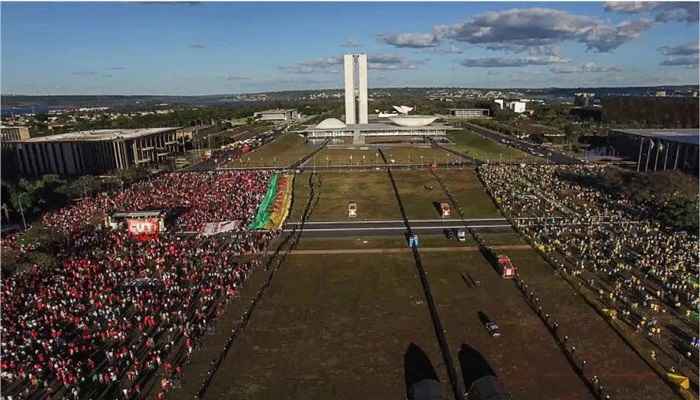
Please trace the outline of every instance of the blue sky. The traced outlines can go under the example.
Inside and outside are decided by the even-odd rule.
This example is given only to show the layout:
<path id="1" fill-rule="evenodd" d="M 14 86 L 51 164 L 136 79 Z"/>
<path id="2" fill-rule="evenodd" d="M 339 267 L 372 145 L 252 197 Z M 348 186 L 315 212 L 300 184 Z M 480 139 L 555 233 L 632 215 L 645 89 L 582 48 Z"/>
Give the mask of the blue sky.
<path id="1" fill-rule="evenodd" d="M 339 56 L 347 52 L 367 52 L 370 64 L 369 87 L 412 86 L 517 87 L 551 87 L 698 84 L 698 3 L 534 3 L 92 3 L 2 3 L 2 90 L 3 94 L 141 94 L 198 95 L 297 89 L 340 88 L 341 80 Z"/>

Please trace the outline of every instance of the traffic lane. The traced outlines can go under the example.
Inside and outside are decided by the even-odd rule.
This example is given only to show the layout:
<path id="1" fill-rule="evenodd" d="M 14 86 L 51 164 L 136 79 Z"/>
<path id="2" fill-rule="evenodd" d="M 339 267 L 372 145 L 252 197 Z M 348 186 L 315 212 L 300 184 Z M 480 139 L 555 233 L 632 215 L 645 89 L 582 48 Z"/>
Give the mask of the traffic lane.
<path id="1" fill-rule="evenodd" d="M 305 228 L 309 229 L 316 228 L 341 228 L 345 227 L 350 228 L 364 227 L 368 228 L 383 227 L 394 227 L 398 226 L 403 227 L 405 223 L 401 220 L 377 220 L 373 221 L 308 221 L 304 223 Z M 468 219 L 464 220 L 458 219 L 431 219 L 409 220 L 409 224 L 413 225 L 434 226 L 442 226 L 450 224 L 457 224 L 464 226 L 465 221 L 468 226 L 477 225 L 492 224 L 507 223 L 506 218 L 490 218 Z M 301 222 L 288 222 L 287 226 L 300 226 Z"/>
<path id="2" fill-rule="evenodd" d="M 399 234 L 400 235 L 408 231 L 405 226 L 396 226 L 394 227 L 379 227 L 369 228 L 365 227 L 347 228 L 309 228 L 305 227 L 302 234 L 307 237 L 351 237 L 374 236 L 383 236 Z M 444 234 L 446 229 L 458 230 L 459 229 L 464 229 L 464 225 L 447 225 L 443 226 L 411 226 L 411 229 L 418 234 Z M 501 224 L 475 225 L 469 228 L 479 231 L 498 232 L 512 232 L 512 227 L 506 223 Z M 285 228 L 283 232 L 291 232 L 293 228 Z"/>

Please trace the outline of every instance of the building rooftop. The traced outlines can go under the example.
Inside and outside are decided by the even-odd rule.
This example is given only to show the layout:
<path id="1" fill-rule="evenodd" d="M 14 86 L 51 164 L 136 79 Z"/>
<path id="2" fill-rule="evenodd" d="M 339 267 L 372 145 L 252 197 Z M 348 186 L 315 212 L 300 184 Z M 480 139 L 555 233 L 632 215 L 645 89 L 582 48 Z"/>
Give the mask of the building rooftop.
<path id="1" fill-rule="evenodd" d="M 47 136 L 37 137 L 21 141 L 27 143 L 55 142 L 76 141 L 100 141 L 120 139 L 132 139 L 177 129 L 180 127 L 163 127 L 161 128 L 129 129 L 107 129 L 84 131 L 79 131 Z"/>
<path id="2" fill-rule="evenodd" d="M 296 111 L 296 109 L 268 109 L 270 110 L 266 110 L 255 112 L 258 113 L 276 113 L 289 112 Z"/>
<path id="3" fill-rule="evenodd" d="M 315 126 L 315 129 L 341 129 L 346 128 L 346 124 L 338 119 L 336 118 L 327 118 L 322 121 L 322 122 Z"/>
<path id="4" fill-rule="evenodd" d="M 401 126 L 391 123 L 372 122 L 367 124 L 355 124 L 345 125 L 344 127 L 332 128 L 320 128 L 317 126 L 307 128 L 298 132 L 306 132 L 330 130 L 352 131 L 356 130 L 363 131 L 393 131 L 402 130 L 411 131 L 418 130 L 441 129 L 451 130 L 458 129 L 445 124 L 435 123 L 425 126 Z"/>
<path id="5" fill-rule="evenodd" d="M 613 129 L 613 131 L 619 132 L 627 134 L 661 139 L 674 142 L 697 145 L 700 145 L 700 129 L 694 128 L 696 129 Z"/>

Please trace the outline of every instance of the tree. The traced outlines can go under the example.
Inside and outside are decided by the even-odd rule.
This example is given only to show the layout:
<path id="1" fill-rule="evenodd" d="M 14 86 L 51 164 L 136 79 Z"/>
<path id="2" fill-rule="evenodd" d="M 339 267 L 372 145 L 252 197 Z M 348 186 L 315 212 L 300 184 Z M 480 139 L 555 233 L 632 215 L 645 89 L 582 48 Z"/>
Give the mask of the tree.
<path id="1" fill-rule="evenodd" d="M 699 206 L 698 199 L 690 200 L 679 197 L 677 197 L 670 200 L 666 206 L 661 209 L 658 216 L 659 220 L 666 225 L 672 227 L 677 230 L 684 230 L 692 234 L 698 235 L 699 224 L 698 221 Z"/>
<path id="2" fill-rule="evenodd" d="M 149 176 L 149 173 L 147 169 L 142 167 L 134 167 L 123 170 L 120 170 L 118 174 L 119 178 L 126 184 L 130 184 L 145 178 Z"/>
<path id="3" fill-rule="evenodd" d="M 35 216 L 46 210 L 63 207 L 68 200 L 68 196 L 62 192 L 65 181 L 56 175 L 44 175 L 39 179 L 32 181 L 21 179 L 10 195 L 10 202 L 13 208 L 18 211 L 22 209 L 26 217 Z"/>
<path id="4" fill-rule="evenodd" d="M 84 175 L 64 185 L 58 190 L 70 198 L 77 198 L 92 195 L 100 191 L 102 187 L 102 182 L 96 177 L 89 175 Z"/>

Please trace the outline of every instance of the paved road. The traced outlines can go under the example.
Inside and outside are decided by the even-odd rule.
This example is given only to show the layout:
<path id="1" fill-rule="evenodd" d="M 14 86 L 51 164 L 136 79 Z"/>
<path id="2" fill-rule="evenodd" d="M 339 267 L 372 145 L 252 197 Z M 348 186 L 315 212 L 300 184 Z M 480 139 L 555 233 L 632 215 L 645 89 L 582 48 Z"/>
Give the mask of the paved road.
<path id="1" fill-rule="evenodd" d="M 467 123 L 468 128 L 478 133 L 483 136 L 495 141 L 503 143 L 500 140 L 506 140 L 510 146 L 531 154 L 533 152 L 546 154 L 551 153 L 548 158 L 550 162 L 557 164 L 574 164 L 583 163 L 580 160 L 555 150 L 543 147 L 543 146 L 520 140 L 508 135 L 502 134 L 498 132 L 472 124 Z"/>
<path id="2" fill-rule="evenodd" d="M 327 255 L 350 254 L 385 254 L 408 253 L 413 252 L 408 246 L 404 248 L 378 248 L 356 249 L 301 249 L 291 250 L 288 254 L 297 255 Z M 420 247 L 421 253 L 426 252 L 473 252 L 480 251 L 479 246 L 456 246 L 452 247 Z M 489 247 L 495 250 L 528 250 L 532 248 L 528 245 L 494 245 Z"/>
<path id="3" fill-rule="evenodd" d="M 402 220 L 383 220 L 381 221 L 340 221 L 318 222 L 307 222 L 304 226 L 304 237 L 342 237 L 388 235 L 406 232 L 406 226 Z M 463 229 L 465 224 L 459 219 L 426 219 L 424 220 L 410 220 L 411 229 L 419 233 L 444 233 L 444 229 Z M 503 218 L 480 218 L 466 220 L 469 227 L 478 230 L 506 231 L 511 230 L 510 224 Z M 288 222 L 284 232 L 290 232 L 294 226 L 300 225 L 298 222 Z"/>

